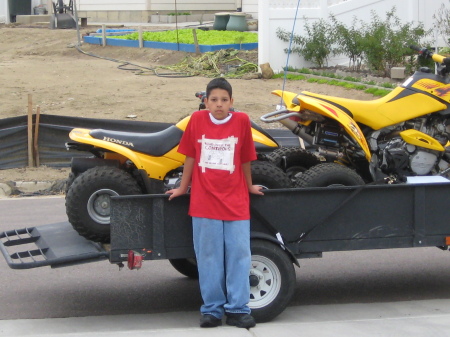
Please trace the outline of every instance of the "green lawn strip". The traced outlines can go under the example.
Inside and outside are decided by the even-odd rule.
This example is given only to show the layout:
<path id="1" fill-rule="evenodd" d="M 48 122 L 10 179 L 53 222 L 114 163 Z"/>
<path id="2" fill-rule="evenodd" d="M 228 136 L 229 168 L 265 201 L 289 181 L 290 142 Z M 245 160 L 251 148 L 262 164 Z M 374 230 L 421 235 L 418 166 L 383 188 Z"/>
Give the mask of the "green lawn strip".
<path id="1" fill-rule="evenodd" d="M 309 72 L 304 74 L 299 74 L 287 73 L 286 78 L 290 80 L 305 80 L 310 83 L 326 84 L 330 85 L 339 86 L 350 89 L 360 90 L 375 96 L 383 97 L 391 91 L 392 85 L 389 83 L 382 87 L 362 82 L 354 78 L 347 79 L 326 78 L 322 72 L 320 76 L 312 73 L 313 72 Z M 274 74 L 273 78 L 284 78 L 284 73 Z"/>
<path id="2" fill-rule="evenodd" d="M 197 39 L 199 44 L 204 45 L 217 45 L 230 44 L 253 43 L 258 43 L 258 34 L 248 32 L 226 31 L 222 31 L 212 30 L 208 31 L 200 30 L 196 30 Z M 194 44 L 193 29 L 181 29 L 179 30 L 170 30 L 158 32 L 143 32 L 142 35 L 144 41 L 162 42 L 173 43 Z M 130 34 L 118 36 L 111 36 L 108 38 L 116 38 L 130 40 L 139 40 L 139 33 L 135 32 Z"/>

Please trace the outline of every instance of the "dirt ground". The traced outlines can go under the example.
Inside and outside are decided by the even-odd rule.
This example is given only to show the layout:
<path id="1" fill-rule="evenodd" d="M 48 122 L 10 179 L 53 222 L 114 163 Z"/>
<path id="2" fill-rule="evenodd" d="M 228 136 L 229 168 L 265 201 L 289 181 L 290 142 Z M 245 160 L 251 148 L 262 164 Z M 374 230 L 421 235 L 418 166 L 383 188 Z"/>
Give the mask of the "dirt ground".
<path id="1" fill-rule="evenodd" d="M 135 121 L 175 122 L 198 108 L 199 100 L 194 96 L 195 92 L 204 90 L 210 78 L 200 76 L 175 78 L 156 76 L 154 71 L 147 71 L 142 75 L 137 75 L 138 71 L 118 69 L 121 64 L 108 59 L 125 61 L 156 70 L 160 74 L 169 70 L 160 68 L 181 62 L 189 53 L 145 48 L 105 47 L 87 44 L 81 46 L 82 53 L 74 47 L 78 39 L 76 30 L 51 30 L 46 27 L 38 28 L 30 28 L 0 25 L 0 118 L 27 115 L 28 94 L 32 95 L 34 109 L 39 106 L 42 114 L 47 114 L 107 119 L 129 119 L 131 115 Z M 239 79 L 229 79 L 232 85 L 236 108 L 249 114 L 251 119 L 261 124 L 258 117 L 273 110 L 280 99 L 269 93 L 273 90 L 283 88 L 282 79 L 255 79 L 251 80 Z M 67 177 L 69 169 L 54 169 L 43 167 L 0 170 L 0 182 L 11 181 L 45 181 L 63 179 Z M 306 90 L 326 94 L 363 100 L 374 99 L 372 95 L 359 91 L 319 84 L 288 80 L 285 85 L 285 90 L 295 92 Z M 83 28 L 81 34 L 95 31 L 98 27 Z M 87 52 L 104 58 L 88 56 Z"/>

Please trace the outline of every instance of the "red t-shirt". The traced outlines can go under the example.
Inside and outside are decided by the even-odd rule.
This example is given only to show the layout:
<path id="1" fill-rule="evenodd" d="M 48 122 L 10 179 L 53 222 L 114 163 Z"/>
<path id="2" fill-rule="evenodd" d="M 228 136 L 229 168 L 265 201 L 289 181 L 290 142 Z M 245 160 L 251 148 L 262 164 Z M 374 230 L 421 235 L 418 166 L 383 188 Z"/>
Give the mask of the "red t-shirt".
<path id="1" fill-rule="evenodd" d="M 248 188 L 242 168 L 242 164 L 256 159 L 256 153 L 252 137 L 249 117 L 243 112 L 231 112 L 232 118 L 222 125 L 213 123 L 207 110 L 201 110 L 193 113 L 181 140 L 178 151 L 187 156 L 195 158 L 195 162 L 191 184 L 191 198 L 189 212 L 190 216 L 230 221 L 250 219 Z"/>

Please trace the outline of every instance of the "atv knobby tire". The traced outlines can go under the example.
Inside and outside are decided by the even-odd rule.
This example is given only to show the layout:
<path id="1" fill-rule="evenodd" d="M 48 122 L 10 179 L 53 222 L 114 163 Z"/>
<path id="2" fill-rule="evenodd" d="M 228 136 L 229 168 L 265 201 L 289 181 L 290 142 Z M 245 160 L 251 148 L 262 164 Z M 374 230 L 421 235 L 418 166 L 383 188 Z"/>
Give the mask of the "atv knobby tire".
<path id="1" fill-rule="evenodd" d="M 267 156 L 270 162 L 281 168 L 288 176 L 291 180 L 295 179 L 297 174 L 302 173 L 312 167 L 321 163 L 318 157 L 311 153 L 306 150 L 296 147 L 282 147 L 275 150 Z"/>
<path id="2" fill-rule="evenodd" d="M 356 172 L 349 168 L 336 163 L 325 163 L 314 166 L 299 176 L 296 182 L 296 187 L 300 188 L 315 187 L 345 186 L 350 186 L 365 185 L 364 181 Z"/>
<path id="3" fill-rule="evenodd" d="M 70 172 L 65 184 L 65 195 L 67 195 L 70 188 L 74 181 L 77 177 L 76 173 Z"/>
<path id="4" fill-rule="evenodd" d="M 292 187 L 292 182 L 284 172 L 279 168 L 270 162 L 266 161 L 253 161 L 251 164 L 252 181 L 254 185 L 258 185 L 262 186 L 266 189 L 273 189 L 288 188 Z"/>
<path id="5" fill-rule="evenodd" d="M 142 194 L 141 189 L 135 179 L 129 174 L 121 169 L 103 166 L 97 166 L 86 171 L 81 174 L 74 180 L 69 189 L 66 196 L 66 210 L 69 221 L 77 232 L 84 237 L 90 240 L 105 243 L 110 241 L 110 196 Z"/>

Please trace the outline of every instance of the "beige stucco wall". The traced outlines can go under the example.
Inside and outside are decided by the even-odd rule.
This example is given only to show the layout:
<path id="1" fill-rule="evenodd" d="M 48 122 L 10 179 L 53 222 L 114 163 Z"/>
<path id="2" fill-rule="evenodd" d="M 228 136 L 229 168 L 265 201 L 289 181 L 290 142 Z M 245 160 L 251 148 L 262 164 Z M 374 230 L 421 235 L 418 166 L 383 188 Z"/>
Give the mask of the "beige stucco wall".
<path id="1" fill-rule="evenodd" d="M 220 1 L 212 0 L 131 0 L 127 1 L 119 0 L 77 0 L 77 7 L 79 16 L 84 17 L 88 17 L 90 22 L 119 23 L 129 22 L 132 23 L 140 23 L 152 22 L 151 16 L 155 14 L 165 14 L 178 12 L 179 13 L 188 12 L 193 14 L 202 13 L 213 13 L 227 11 L 235 11 L 237 4 L 241 1 L 233 0 L 222 0 Z"/>
<path id="2" fill-rule="evenodd" d="M 228 11 L 232 11 L 236 10 L 236 0 L 223 0 L 219 1 L 211 0 L 134 0 L 125 1 L 121 0 L 110 1 L 112 0 L 77 0 L 78 11 L 147 11 L 163 13 L 177 12 L 207 12 Z"/>

